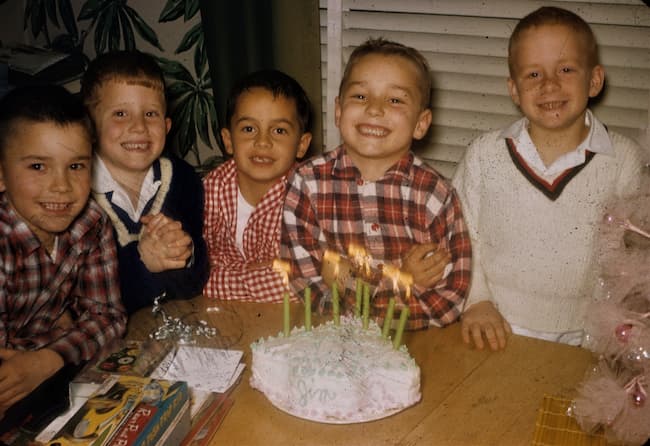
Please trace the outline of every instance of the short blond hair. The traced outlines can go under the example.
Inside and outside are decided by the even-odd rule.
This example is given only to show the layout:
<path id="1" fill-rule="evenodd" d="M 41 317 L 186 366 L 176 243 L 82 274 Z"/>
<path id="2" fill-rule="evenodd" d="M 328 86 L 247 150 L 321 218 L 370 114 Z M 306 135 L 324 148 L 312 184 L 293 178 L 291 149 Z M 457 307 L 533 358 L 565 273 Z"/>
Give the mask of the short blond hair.
<path id="1" fill-rule="evenodd" d="M 390 56 L 398 56 L 410 61 L 414 64 L 418 72 L 418 85 L 421 95 L 423 108 L 430 108 L 432 84 L 431 80 L 429 64 L 422 54 L 417 50 L 399 43 L 381 38 L 369 39 L 356 48 L 352 53 L 346 65 L 339 88 L 339 97 L 347 85 L 352 70 L 357 63 L 364 57 L 368 55 L 374 54 Z"/>
<path id="2" fill-rule="evenodd" d="M 514 50 L 524 32 L 532 28 L 547 25 L 562 25 L 567 27 L 583 39 L 587 52 L 587 56 L 588 68 L 592 68 L 599 64 L 598 51 L 597 43 L 591 27 L 578 15 L 570 11 L 561 8 L 553 7 L 541 7 L 522 18 L 518 23 L 510 36 L 508 50 L 508 64 L 511 77 L 514 75 Z"/>

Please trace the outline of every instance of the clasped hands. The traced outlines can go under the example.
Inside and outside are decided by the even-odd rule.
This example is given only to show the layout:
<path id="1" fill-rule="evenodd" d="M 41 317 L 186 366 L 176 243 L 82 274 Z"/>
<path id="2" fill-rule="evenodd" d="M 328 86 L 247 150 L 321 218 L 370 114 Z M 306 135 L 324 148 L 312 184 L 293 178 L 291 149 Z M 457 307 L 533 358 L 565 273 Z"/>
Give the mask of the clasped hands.
<path id="1" fill-rule="evenodd" d="M 180 222 L 167 217 L 161 213 L 153 215 L 146 215 L 141 218 L 143 228 L 138 245 L 138 250 L 141 259 L 149 271 L 154 272 L 183 268 L 192 254 L 192 239 L 183 229 Z"/>

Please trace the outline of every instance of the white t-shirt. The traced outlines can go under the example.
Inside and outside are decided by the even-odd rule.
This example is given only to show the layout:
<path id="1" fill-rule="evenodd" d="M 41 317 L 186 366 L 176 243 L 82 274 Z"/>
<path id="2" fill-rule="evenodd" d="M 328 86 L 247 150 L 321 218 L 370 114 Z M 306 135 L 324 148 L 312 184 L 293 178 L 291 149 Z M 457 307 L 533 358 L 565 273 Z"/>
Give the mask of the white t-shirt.
<path id="1" fill-rule="evenodd" d="M 243 252 L 243 234 L 249 219 L 255 209 L 255 207 L 249 204 L 246 200 L 241 193 L 240 189 L 238 187 L 237 212 L 236 239 L 236 244 L 239 249 Z"/>

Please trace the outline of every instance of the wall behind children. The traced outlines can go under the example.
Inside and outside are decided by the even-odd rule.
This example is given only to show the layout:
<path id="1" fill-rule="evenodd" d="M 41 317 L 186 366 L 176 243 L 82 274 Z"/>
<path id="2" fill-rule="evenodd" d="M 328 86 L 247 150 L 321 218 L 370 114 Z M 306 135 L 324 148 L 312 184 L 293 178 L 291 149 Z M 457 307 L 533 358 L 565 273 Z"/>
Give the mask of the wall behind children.
<path id="1" fill-rule="evenodd" d="M 601 62 L 605 67 L 607 75 L 605 91 L 593 105 L 594 113 L 610 128 L 635 138 L 650 152 L 650 7 L 643 0 L 563 0 L 555 1 L 513 0 L 320 0 L 323 70 L 325 139 L 328 150 L 339 144 L 339 136 L 333 121 L 334 100 L 343 68 L 352 50 L 369 37 L 384 37 L 418 48 L 427 59 L 432 69 L 433 91 L 433 125 L 425 139 L 415 151 L 447 176 L 452 175 L 469 142 L 482 132 L 501 127 L 521 116 L 510 98 L 506 87 L 507 71 L 507 44 L 510 33 L 520 18 L 541 6 L 559 6 L 577 13 L 591 25 L 599 43 Z"/>
<path id="2" fill-rule="evenodd" d="M 173 123 L 168 140 L 170 148 L 201 171 L 209 170 L 224 159 L 217 140 L 220 123 L 218 117 L 231 81 L 218 85 L 213 96 L 208 53 L 205 42 L 199 0 L 0 0 L 0 39 L 7 44 L 13 42 L 35 44 L 76 54 L 89 60 L 102 53 L 115 49 L 137 49 L 151 54 L 158 58 L 167 79 L 170 115 Z M 306 12 L 306 4 L 313 10 L 311 28 L 316 37 L 311 64 L 315 67 L 315 74 L 302 75 L 304 63 L 282 55 L 284 51 L 277 51 L 275 66 L 288 72 L 304 83 L 312 76 L 315 80 L 310 93 L 316 97 L 317 111 L 320 117 L 320 58 L 318 52 L 318 0 L 301 3 L 300 8 L 292 7 L 289 0 L 261 0 L 279 16 L 267 20 L 275 25 L 274 40 L 294 51 L 297 47 L 292 41 L 306 41 L 285 34 L 288 29 L 295 29 L 294 25 L 283 22 L 283 17 Z M 225 36 L 212 25 L 220 21 L 234 27 L 243 17 L 216 17 L 212 15 L 210 19 L 209 37 L 212 47 L 216 46 L 214 35 Z M 219 66 L 219 74 L 229 72 L 230 63 Z M 71 90 L 79 90 L 78 80 L 66 84 Z M 316 139 L 320 145 L 320 125 L 318 123 Z M 260 10 L 253 8 L 253 14 L 260 14 Z"/>

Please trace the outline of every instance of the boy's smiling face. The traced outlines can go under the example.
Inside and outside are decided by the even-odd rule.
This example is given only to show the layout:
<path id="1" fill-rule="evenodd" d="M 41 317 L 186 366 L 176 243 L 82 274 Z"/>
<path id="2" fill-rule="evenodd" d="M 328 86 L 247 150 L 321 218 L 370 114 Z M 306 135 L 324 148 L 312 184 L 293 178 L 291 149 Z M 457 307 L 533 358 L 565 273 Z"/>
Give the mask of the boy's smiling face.
<path id="1" fill-rule="evenodd" d="M 12 131 L 0 156 L 0 191 L 4 191 L 7 201 L 49 251 L 52 248 L 55 236 L 66 230 L 86 205 L 90 191 L 91 165 L 91 141 L 87 131 L 81 124 L 60 125 L 50 122 L 36 122 L 19 120 L 12 127 Z"/>
<path id="2" fill-rule="evenodd" d="M 303 133 L 298 119 L 295 101 L 280 95 L 274 96 L 271 91 L 260 87 L 254 87 L 242 93 L 237 100 L 236 108 L 231 119 L 230 128 L 224 128 L 221 133 L 227 153 L 233 155 L 237 168 L 240 189 L 249 202 L 256 200 L 246 196 L 247 191 L 268 189 L 279 179 L 287 173 L 297 158 L 301 158 L 307 150 L 311 141 L 311 133 Z"/>
<path id="3" fill-rule="evenodd" d="M 531 133 L 575 130 L 582 133 L 584 126 L 584 118 L 589 98 L 598 95 L 604 83 L 604 71 L 600 65 L 591 68 L 588 60 L 587 47 L 583 37 L 567 26 L 559 25 L 544 25 L 530 28 L 523 32 L 513 50 L 512 59 L 513 70 L 512 77 L 508 81 L 508 87 L 512 98 L 531 123 Z"/>
<path id="4" fill-rule="evenodd" d="M 389 168 L 410 150 L 413 139 L 421 139 L 426 133 L 431 122 L 431 110 L 422 108 L 422 99 L 418 82 L 418 72 L 413 62 L 403 57 L 378 54 L 370 54 L 362 57 L 353 67 L 348 79 L 335 103 L 335 122 L 340 131 L 344 146 L 348 154 L 365 179 L 376 180 Z"/>
<path id="5" fill-rule="evenodd" d="M 98 153 L 115 179 L 119 181 L 124 181 L 125 176 L 143 178 L 151 165 L 161 154 L 164 148 L 166 135 L 170 128 L 172 122 L 165 117 L 166 105 L 163 91 L 125 79 L 123 80 L 109 80 L 103 83 L 97 92 L 97 102 L 91 108 L 91 114 L 96 127 L 98 145 L 97 149 Z"/>

